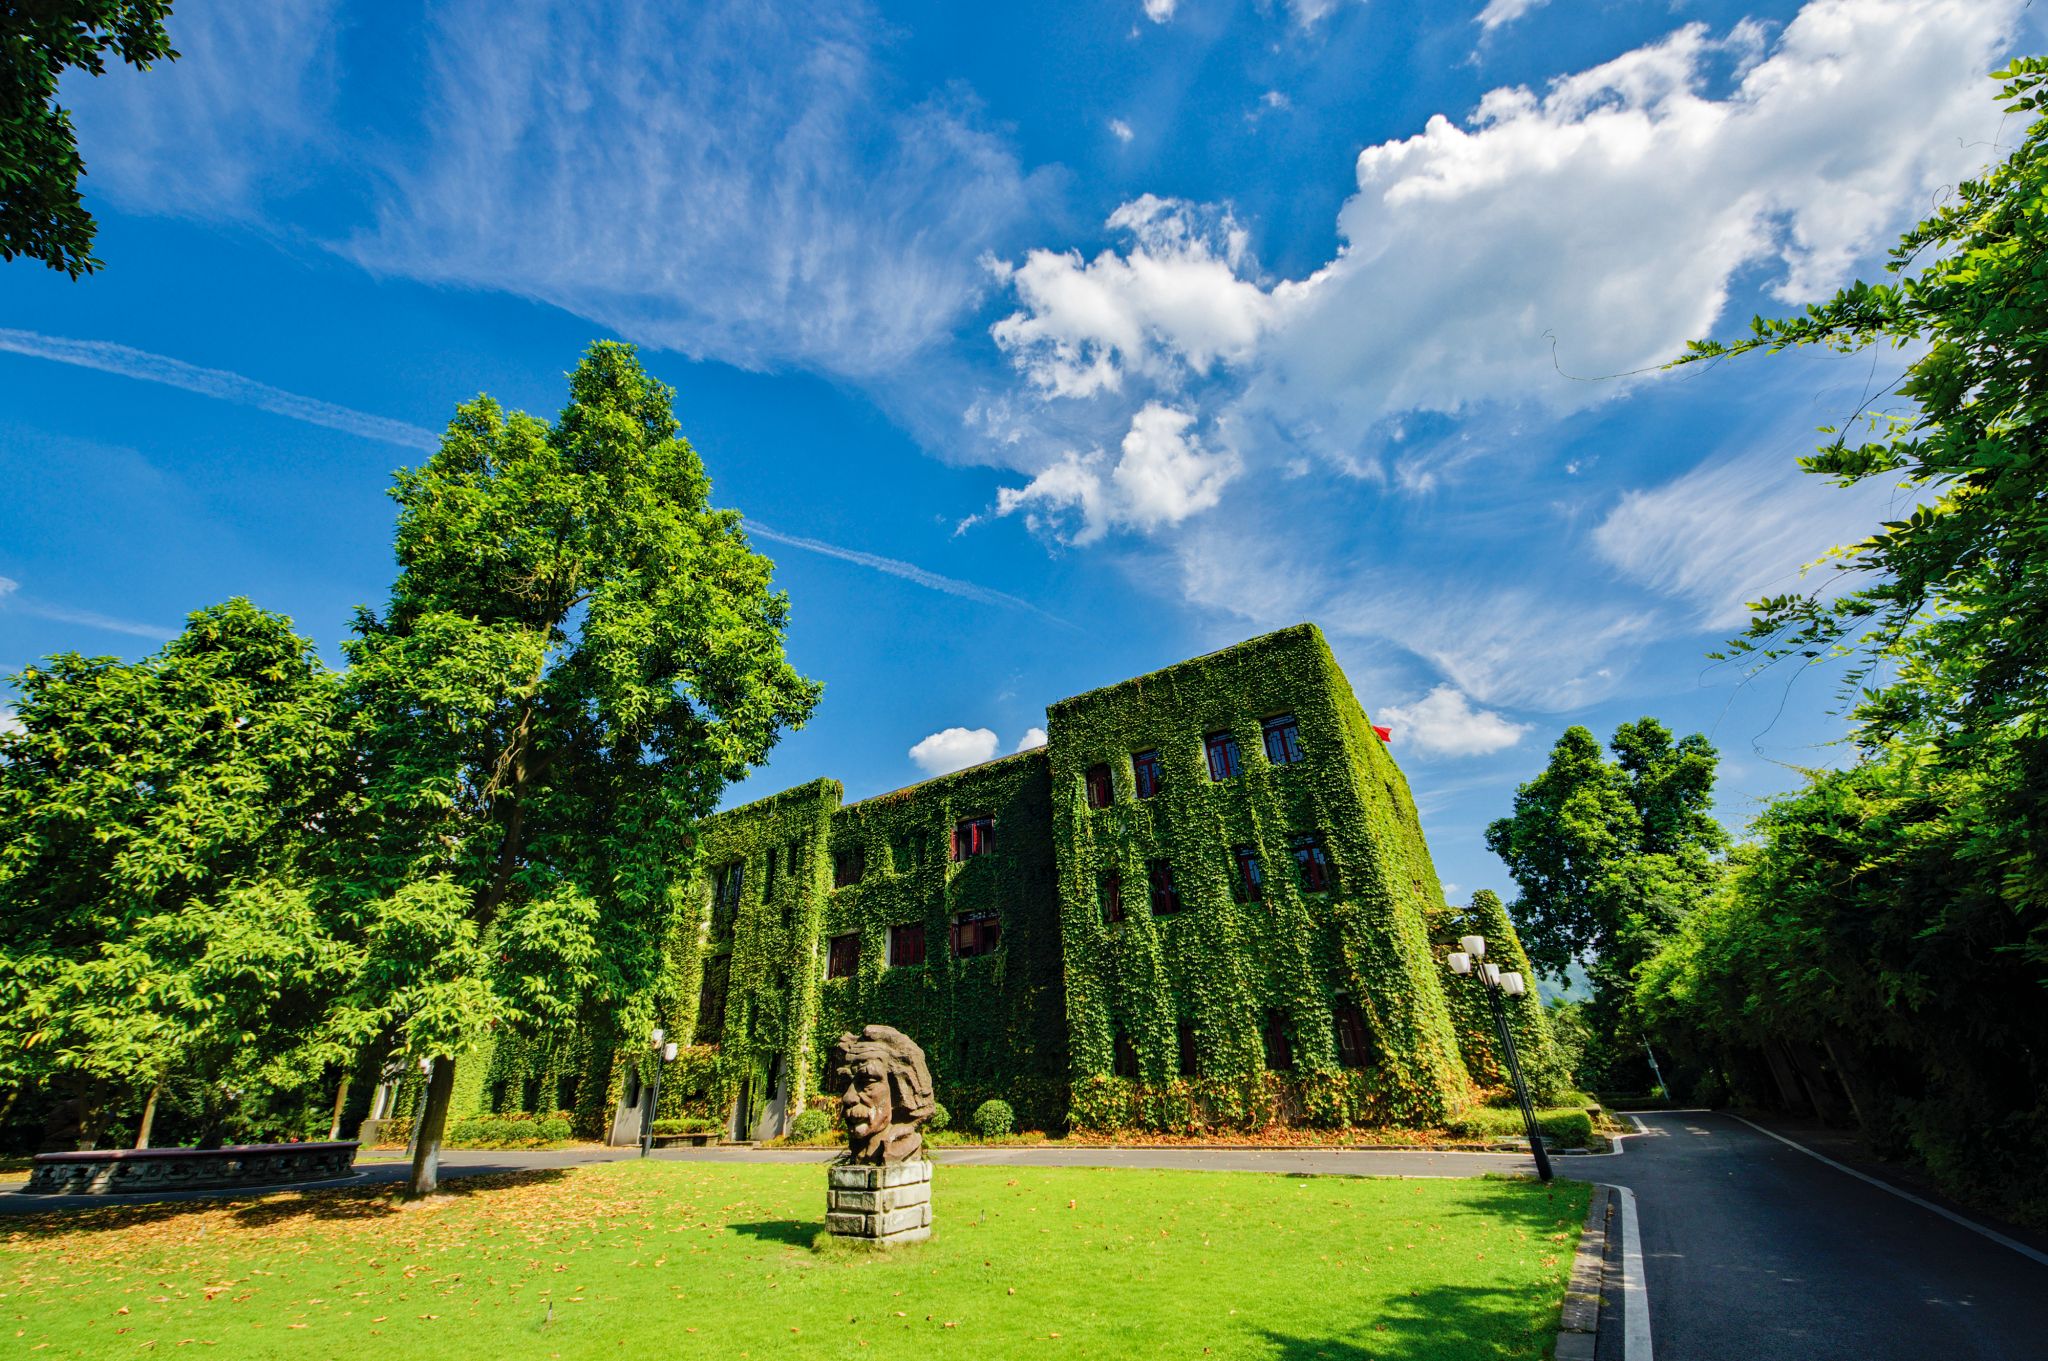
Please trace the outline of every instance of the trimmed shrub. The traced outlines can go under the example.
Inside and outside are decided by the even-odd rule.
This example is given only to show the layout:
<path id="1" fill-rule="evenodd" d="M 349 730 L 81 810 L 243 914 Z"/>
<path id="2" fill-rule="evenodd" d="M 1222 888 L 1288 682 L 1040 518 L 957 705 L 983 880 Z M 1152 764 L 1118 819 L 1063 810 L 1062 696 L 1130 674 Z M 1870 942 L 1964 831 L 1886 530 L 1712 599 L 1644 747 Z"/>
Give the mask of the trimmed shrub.
<path id="1" fill-rule="evenodd" d="M 947 1130 L 951 1123 L 949 1111 L 944 1104 L 935 1101 L 932 1115 L 925 1124 L 925 1130 L 931 1132 L 939 1132 Z"/>
<path id="2" fill-rule="evenodd" d="M 709 1132 L 719 1128 L 719 1122 L 708 1117 L 663 1117 L 654 1121 L 651 1133 L 658 1135 L 670 1135 Z"/>
<path id="3" fill-rule="evenodd" d="M 829 1137 L 832 1131 L 832 1118 L 824 1111 L 816 1109 L 807 1109 L 798 1114 L 791 1123 L 788 1136 L 791 1141 L 808 1142 Z"/>
<path id="4" fill-rule="evenodd" d="M 973 1132 L 982 1138 L 997 1138 L 1006 1136 L 1014 1132 L 1016 1124 L 1014 1112 L 1006 1102 L 999 1100 L 990 1100 L 982 1103 L 974 1112 L 970 1121 Z"/>
<path id="5" fill-rule="evenodd" d="M 1519 1109 L 1476 1106 L 1446 1124 L 1450 1133 L 1461 1137 L 1512 1138 L 1524 1136 L 1525 1130 Z M 1562 1147 L 1583 1147 L 1590 1141 L 1593 1130 L 1591 1119 L 1582 1108 L 1540 1108 L 1536 1113 L 1539 1131 L 1551 1142 Z"/>

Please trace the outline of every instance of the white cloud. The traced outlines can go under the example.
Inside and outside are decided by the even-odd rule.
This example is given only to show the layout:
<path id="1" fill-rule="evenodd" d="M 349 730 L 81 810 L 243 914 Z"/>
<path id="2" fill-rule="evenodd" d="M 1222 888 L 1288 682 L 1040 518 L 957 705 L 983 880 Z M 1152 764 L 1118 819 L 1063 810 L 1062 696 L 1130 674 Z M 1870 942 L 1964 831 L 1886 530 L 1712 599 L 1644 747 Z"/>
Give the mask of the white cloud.
<path id="1" fill-rule="evenodd" d="M 1654 367 L 1715 326 L 1738 273 L 1762 276 L 1786 302 L 1821 295 L 1957 178 L 1982 165 L 1999 120 L 1982 75 L 2003 51 L 2016 9 L 2006 0 L 1812 0 L 1771 44 L 1761 26 L 1744 23 L 1718 39 L 1698 24 L 1537 91 L 1516 87 L 1489 92 L 1463 125 L 1436 116 L 1415 136 L 1367 147 L 1357 158 L 1357 191 L 1339 210 L 1339 254 L 1304 278 L 1267 285 L 1256 278 L 1243 230 L 1224 211 L 1143 196 L 1110 220 L 1135 238 L 1125 252 L 1032 251 L 1010 276 L 1022 309 L 996 324 L 993 337 L 1033 388 L 1052 397 L 1145 399 L 1144 385 L 1175 392 L 1222 365 L 1237 377 L 1222 401 L 1232 423 L 1281 458 L 1312 452 L 1349 471 L 1373 471 L 1401 416 L 1416 411 L 1457 414 L 1484 403 L 1530 404 L 1558 414 L 1612 399 L 1637 380 L 1572 381 Z"/>
<path id="2" fill-rule="evenodd" d="M 1027 729 L 1025 733 L 1019 739 L 1014 751 L 1018 752 L 1047 746 L 1048 738 L 1046 731 L 1042 728 L 1034 726 Z"/>
<path id="3" fill-rule="evenodd" d="M 1899 504 L 1903 493 L 1879 480 L 1845 489 L 1803 470 L 1772 440 L 1739 457 L 1715 457 L 1657 488 L 1627 493 L 1591 534 L 1598 556 L 1644 586 L 1692 602 L 1700 626 L 1726 630 L 1747 620 L 1746 603 L 1768 595 L 1817 589 L 1829 595 L 1853 583 L 1850 577 L 1825 566 L 1809 575 L 1801 571 L 1830 548 L 1862 540 L 1883 520 L 1895 518 L 1911 507 Z"/>
<path id="4" fill-rule="evenodd" d="M 1118 141 L 1128 144 L 1134 139 L 1134 132 L 1129 123 L 1120 118 L 1110 118 L 1107 123 L 1108 130 Z"/>
<path id="5" fill-rule="evenodd" d="M 1502 26 L 1511 23 L 1546 4 L 1549 0 L 1491 0 L 1474 20 L 1488 33 Z"/>
<path id="6" fill-rule="evenodd" d="M 909 748 L 908 755 L 915 764 L 929 775 L 941 775 L 989 760 L 995 756 L 999 745 L 997 735 L 988 728 L 971 729 L 952 727 L 933 733 Z"/>
<path id="7" fill-rule="evenodd" d="M 1113 464 L 1101 450 L 1067 454 L 1021 488 L 1002 488 L 998 494 L 998 514 L 1024 513 L 1032 527 L 1060 532 L 1076 544 L 1097 541 L 1114 525 L 1146 531 L 1169 526 L 1216 505 L 1240 464 L 1230 451 L 1207 449 L 1192 432 L 1193 414 L 1154 401 L 1135 413 Z"/>
<path id="8" fill-rule="evenodd" d="M 0 706 L 0 737 L 25 731 L 24 726 L 18 718 L 12 708 L 5 706 Z"/>
<path id="9" fill-rule="evenodd" d="M 1145 195 L 1121 206 L 1108 220 L 1109 228 L 1130 234 L 1135 244 L 1126 256 L 1106 251 L 1086 263 L 1078 252 L 1032 251 L 1022 265 L 998 271 L 1014 288 L 1024 307 L 992 326 L 993 339 L 1034 386 L 1051 395 L 1076 398 L 1120 389 L 1127 370 L 1171 384 L 1188 372 L 1202 376 L 1218 364 L 1248 359 L 1277 309 L 1275 298 L 1239 273 L 1249 265 L 1246 234 L 1226 210 L 1206 209 L 1180 201 Z"/>
<path id="10" fill-rule="evenodd" d="M 1056 622 L 1065 622 L 1023 599 L 969 582 L 935 573 L 908 562 L 862 551 L 846 548 L 816 539 L 782 532 L 749 518 L 742 523 L 749 536 L 834 558 L 907 580 L 928 589 L 980 602 L 1024 610 Z"/>
<path id="11" fill-rule="evenodd" d="M 281 390 L 232 372 L 199 367 L 182 361 L 112 343 L 51 336 L 24 330 L 0 328 L 0 350 L 116 374 L 128 378 L 167 385 L 213 398 L 255 408 L 298 421 L 412 449 L 431 451 L 439 447 L 439 436 L 428 429 Z"/>
<path id="12" fill-rule="evenodd" d="M 140 72 L 112 63 L 103 77 L 69 76 L 62 92 L 78 123 L 89 192 L 104 191 L 125 208 L 143 212 L 243 219 L 258 216 L 267 196 L 292 189 L 316 156 L 333 153 L 322 130 L 335 95 L 339 0 L 271 0 L 267 3 L 181 6 L 168 28 L 180 58 Z"/>
<path id="13" fill-rule="evenodd" d="M 1178 0 L 1143 0 L 1143 9 L 1147 18 L 1156 24 L 1163 24 L 1171 20 L 1177 8 Z"/>
<path id="14" fill-rule="evenodd" d="M 116 618 L 94 612 L 45 603 L 20 594 L 18 581 L 0 576 L 0 609 L 53 622 L 64 623 L 101 631 L 112 632 L 163 642 L 175 636 L 176 631 Z"/>
<path id="15" fill-rule="evenodd" d="M 884 25 L 860 5 L 795 11 L 735 2 L 680 7 L 649 0 L 597 10 L 565 0 L 456 6 L 437 14 L 426 72 L 428 148 L 413 164 L 394 167 L 371 230 L 351 250 L 369 268 L 433 281 L 514 292 L 562 307 L 647 343 L 754 368 L 793 362 L 861 379 L 893 371 L 950 330 L 988 282 L 979 260 L 1027 204 L 1027 186 L 1013 156 L 958 100 L 938 96 L 901 108 L 874 54 Z"/>
<path id="16" fill-rule="evenodd" d="M 1484 755 L 1513 746 L 1529 731 L 1529 725 L 1513 722 L 1497 712 L 1474 708 L 1467 697 L 1451 685 L 1439 685 L 1426 696 L 1410 705 L 1383 705 L 1378 716 L 1395 729 L 1395 737 L 1421 752 L 1453 756 Z"/>

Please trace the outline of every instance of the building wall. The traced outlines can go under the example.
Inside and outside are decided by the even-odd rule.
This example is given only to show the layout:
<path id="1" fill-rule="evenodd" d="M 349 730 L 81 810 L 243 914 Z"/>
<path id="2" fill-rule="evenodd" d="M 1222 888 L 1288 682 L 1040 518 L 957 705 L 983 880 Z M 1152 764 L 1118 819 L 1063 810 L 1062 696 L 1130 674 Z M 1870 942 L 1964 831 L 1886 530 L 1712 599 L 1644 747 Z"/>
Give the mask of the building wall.
<path id="1" fill-rule="evenodd" d="M 776 1132 L 819 1091 L 830 1040 L 868 1024 L 895 1024 L 925 1047 L 941 1100 L 961 1118 L 990 1096 L 1010 1101 L 1024 1126 L 1261 1124 L 1272 1118 L 1328 1123 L 1437 1123 L 1472 1094 L 1430 930 L 1449 924 L 1409 787 L 1313 625 L 1301 625 L 1052 705 L 1046 746 L 845 806 L 839 783 L 822 779 L 708 819 L 655 1013 L 674 1038 L 697 1042 L 689 1090 L 664 1090 L 663 1113 L 723 1113 L 745 1092 L 740 1129 Z M 629 1064 L 575 1045 L 527 1045 L 536 1073 L 506 1047 L 491 1062 L 492 1092 L 525 1091 L 580 1071 L 578 1110 L 620 1100 Z M 962 959 L 951 948 L 954 922 L 978 910 L 1000 914 L 1002 943 L 993 954 Z M 1266 759 L 1263 722 L 1292 713 L 1304 759 L 1288 765 Z M 1358 1068 L 1342 1063 L 1337 1007 L 1355 1004 L 1371 1061 Z M 1332 871 L 1327 891 L 1305 887 L 1293 851 L 1298 837 L 1315 837 Z M 1182 908 L 1166 916 L 1150 910 L 1148 864 L 1169 863 Z M 1240 772 L 1212 780 L 1204 738 L 1223 731 L 1237 737 Z M 914 922 L 925 927 L 925 960 L 891 964 L 890 928 Z M 988 853 L 954 858 L 954 828 L 981 816 L 994 820 Z M 1132 755 L 1157 750 L 1164 778 L 1156 797 L 1137 798 Z M 1248 847 L 1264 869 L 1261 898 L 1247 898 L 1232 854 Z M 1098 876 L 1114 868 L 1122 879 L 1123 920 L 1106 920 Z M 1289 1073 L 1268 1071 L 1267 1031 L 1277 1021 L 1293 1054 Z M 859 941 L 851 976 L 826 977 L 835 936 Z M 1114 795 L 1107 807 L 1089 807 L 1087 771 L 1106 764 Z M 1198 1073 L 1183 1073 L 1183 1022 L 1190 1024 Z M 1472 1056 L 1475 1076 L 1496 1071 L 1490 1050 Z M 835 885 L 835 855 L 862 863 Z"/>

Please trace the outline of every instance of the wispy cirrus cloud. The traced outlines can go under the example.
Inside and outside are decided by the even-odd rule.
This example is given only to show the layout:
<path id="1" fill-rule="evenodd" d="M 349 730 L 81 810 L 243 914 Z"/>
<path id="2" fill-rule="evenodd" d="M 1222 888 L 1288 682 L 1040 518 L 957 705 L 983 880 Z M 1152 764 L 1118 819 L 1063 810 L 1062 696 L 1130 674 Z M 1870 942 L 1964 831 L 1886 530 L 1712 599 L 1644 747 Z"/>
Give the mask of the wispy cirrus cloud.
<path id="1" fill-rule="evenodd" d="M 438 448 L 440 436 L 428 429 L 276 388 L 230 371 L 202 367 L 168 357 L 109 342 L 58 337 L 25 330 L 0 328 L 0 350 L 101 371 L 140 381 L 153 382 L 264 411 L 293 420 L 412 449 L 430 451 Z"/>
<path id="2" fill-rule="evenodd" d="M 149 624 L 121 619 L 95 612 L 45 602 L 21 595 L 18 582 L 0 576 L 0 611 L 162 642 L 176 636 L 176 631 Z"/>
<path id="3" fill-rule="evenodd" d="M 927 589 L 983 603 L 1022 610 L 1056 623 L 1066 623 L 1026 600 L 970 582 L 932 572 L 908 562 L 774 529 L 757 520 L 749 519 L 743 523 L 748 535 L 840 560 L 903 579 Z"/>

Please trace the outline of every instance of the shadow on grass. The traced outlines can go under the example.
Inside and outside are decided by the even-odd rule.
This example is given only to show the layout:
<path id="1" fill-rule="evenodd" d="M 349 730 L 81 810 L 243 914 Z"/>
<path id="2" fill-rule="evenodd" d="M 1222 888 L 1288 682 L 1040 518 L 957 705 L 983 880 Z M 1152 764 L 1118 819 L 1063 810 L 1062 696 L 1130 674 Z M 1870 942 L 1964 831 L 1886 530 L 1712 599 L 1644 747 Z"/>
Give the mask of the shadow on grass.
<path id="1" fill-rule="evenodd" d="M 1445 1285 L 1410 1293 L 1391 1302 L 1382 1313 L 1335 1337 L 1303 1337 L 1268 1328 L 1260 1333 L 1280 1361 L 1469 1361 L 1473 1358 L 1543 1357 L 1556 1332 L 1556 1308 L 1544 1312 L 1532 1297 L 1494 1288 Z"/>
<path id="2" fill-rule="evenodd" d="M 765 1241 L 801 1247 L 809 1247 L 823 1228 L 817 1221 L 804 1221 L 778 1219 L 727 1224 L 728 1231 Z"/>
<path id="3" fill-rule="evenodd" d="M 173 1201 L 53 1209 L 46 1212 L 17 1212 L 0 1219 L 0 1244 L 17 1244 L 72 1234 L 101 1232 L 172 1223 L 195 1215 L 228 1212 L 239 1227 L 258 1230 L 296 1221 L 382 1221 L 405 1212 L 397 1183 L 261 1192 L 258 1198 L 242 1198 L 231 1192 Z M 571 1169 L 547 1168 L 468 1174 L 443 1181 L 436 1196 L 461 1200 L 497 1191 L 562 1181 Z"/>

